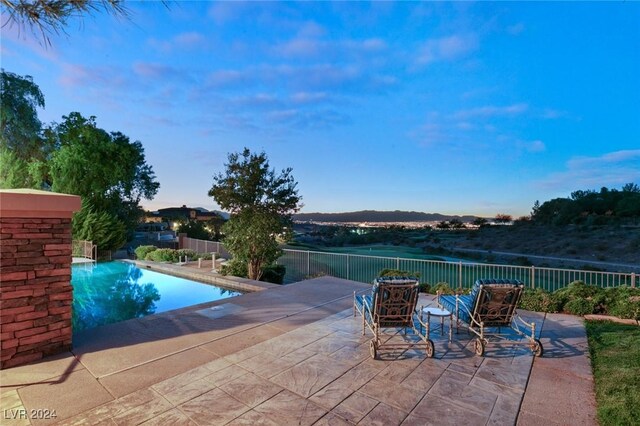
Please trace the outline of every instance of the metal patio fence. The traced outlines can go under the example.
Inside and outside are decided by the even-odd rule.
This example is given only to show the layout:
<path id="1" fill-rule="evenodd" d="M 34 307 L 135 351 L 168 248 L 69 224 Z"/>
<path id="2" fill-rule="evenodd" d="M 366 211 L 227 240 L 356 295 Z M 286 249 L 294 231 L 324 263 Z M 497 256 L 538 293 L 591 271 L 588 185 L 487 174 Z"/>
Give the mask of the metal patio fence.
<path id="1" fill-rule="evenodd" d="M 198 253 L 216 253 L 216 258 L 223 258 L 230 259 L 231 255 L 225 248 L 221 242 L 215 241 L 210 241 L 195 239 L 187 237 L 183 237 L 182 249 L 190 249 Z"/>
<path id="2" fill-rule="evenodd" d="M 433 285 L 444 281 L 454 288 L 469 288 L 477 278 L 491 278 L 518 279 L 531 288 L 542 288 L 551 292 L 564 287 L 576 280 L 606 288 L 622 286 L 640 287 L 640 273 L 609 272 L 551 268 L 530 266 L 520 266 L 463 262 L 452 262 L 431 260 L 384 257 L 312 251 L 285 249 L 283 255 L 276 262 L 286 267 L 285 283 L 290 283 L 317 276 L 326 275 L 370 284 L 384 268 L 403 270 L 418 274 L 421 282 Z M 190 248 L 199 253 L 214 252 L 225 258 L 231 257 L 221 243 L 185 238 L 184 248 Z"/>
<path id="3" fill-rule="evenodd" d="M 92 244 L 92 241 L 82 240 L 72 240 L 72 257 L 78 257 L 85 258 L 95 260 L 98 258 L 97 251 L 97 245 Z"/>

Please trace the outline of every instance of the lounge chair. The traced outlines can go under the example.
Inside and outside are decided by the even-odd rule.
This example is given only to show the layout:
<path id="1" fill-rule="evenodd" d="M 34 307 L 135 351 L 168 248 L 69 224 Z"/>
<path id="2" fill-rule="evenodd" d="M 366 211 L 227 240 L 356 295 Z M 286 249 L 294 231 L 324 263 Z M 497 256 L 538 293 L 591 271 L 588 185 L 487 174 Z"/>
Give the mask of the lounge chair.
<path id="1" fill-rule="evenodd" d="M 473 347 L 477 356 L 484 356 L 486 344 L 504 341 L 519 344 L 527 344 L 535 356 L 543 356 L 543 347 L 535 334 L 535 323 L 529 323 L 521 319 L 517 314 L 516 309 L 524 288 L 523 282 L 516 280 L 490 279 L 479 279 L 474 284 L 469 295 L 438 295 L 438 304 L 453 313 L 458 327 L 460 323 L 465 323 L 470 331 L 477 336 Z M 525 340 L 512 340 L 513 334 L 501 334 L 501 327 L 509 327 L 519 336 Z M 528 329 L 522 330 L 518 327 L 519 323 Z"/>
<path id="2" fill-rule="evenodd" d="M 375 360 L 379 349 L 408 349 L 417 347 L 425 350 L 427 357 L 434 357 L 434 344 L 429 338 L 429 322 L 423 320 L 422 316 L 416 309 L 419 291 L 418 280 L 410 277 L 383 277 L 375 280 L 372 290 L 359 294 L 354 292 L 354 317 L 358 311 L 362 316 L 363 330 L 363 336 L 367 327 L 372 331 L 373 337 L 370 343 L 370 354 Z M 383 332 L 385 328 L 400 329 L 404 332 L 405 338 L 403 342 L 390 342 L 397 339 L 389 338 L 384 344 L 381 339 Z M 415 334 L 414 341 L 406 338 L 407 332 Z"/>

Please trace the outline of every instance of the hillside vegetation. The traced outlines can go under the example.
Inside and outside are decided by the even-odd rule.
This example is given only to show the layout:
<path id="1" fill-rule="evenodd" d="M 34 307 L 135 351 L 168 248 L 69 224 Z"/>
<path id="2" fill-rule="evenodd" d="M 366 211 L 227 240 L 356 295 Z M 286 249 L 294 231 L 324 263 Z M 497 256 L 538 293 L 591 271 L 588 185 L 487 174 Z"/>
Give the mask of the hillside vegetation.
<path id="1" fill-rule="evenodd" d="M 339 213 L 301 213 L 294 215 L 293 219 L 297 221 L 305 221 L 326 222 L 339 223 L 343 222 L 347 223 L 366 222 L 430 222 L 457 219 L 461 221 L 471 222 L 477 217 L 469 215 L 462 216 L 447 215 L 436 213 L 427 213 L 411 211 L 386 211 L 364 210 L 360 211 Z"/>

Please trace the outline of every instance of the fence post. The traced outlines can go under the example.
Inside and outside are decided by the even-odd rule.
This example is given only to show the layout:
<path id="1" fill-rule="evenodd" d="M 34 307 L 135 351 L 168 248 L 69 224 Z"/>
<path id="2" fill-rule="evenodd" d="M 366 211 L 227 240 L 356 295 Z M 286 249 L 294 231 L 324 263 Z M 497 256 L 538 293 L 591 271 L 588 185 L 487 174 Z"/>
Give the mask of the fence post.
<path id="1" fill-rule="evenodd" d="M 350 274 L 350 256 L 351 255 L 347 254 L 347 270 L 346 279 L 349 280 Z"/>
<path id="2" fill-rule="evenodd" d="M 531 283 L 531 287 L 532 289 L 535 288 L 535 266 L 531 266 L 531 280 L 530 278 Z"/>
<path id="3" fill-rule="evenodd" d="M 307 251 L 307 276 L 311 276 L 310 267 L 310 251 Z"/>
<path id="4" fill-rule="evenodd" d="M 631 275 L 631 287 L 634 288 L 636 287 L 636 276 L 635 272 L 632 272 Z"/>
<path id="5" fill-rule="evenodd" d="M 462 288 L 462 261 L 459 261 L 458 264 L 459 271 L 459 275 L 458 279 L 459 279 L 458 283 L 458 287 L 461 288 Z"/>
<path id="6" fill-rule="evenodd" d="M 399 256 L 396 260 L 396 270 L 399 270 L 400 268 L 400 260 Z"/>

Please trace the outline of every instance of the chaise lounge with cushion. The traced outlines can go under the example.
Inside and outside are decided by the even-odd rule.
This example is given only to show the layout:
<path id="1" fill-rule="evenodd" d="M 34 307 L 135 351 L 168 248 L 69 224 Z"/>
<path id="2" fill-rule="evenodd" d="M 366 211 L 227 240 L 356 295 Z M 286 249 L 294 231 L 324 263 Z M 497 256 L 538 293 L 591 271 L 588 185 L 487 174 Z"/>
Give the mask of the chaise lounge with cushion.
<path id="1" fill-rule="evenodd" d="M 432 357 L 434 353 L 434 344 L 429 338 L 429 321 L 424 321 L 416 309 L 419 291 L 419 284 L 417 279 L 410 277 L 383 277 L 375 279 L 372 289 L 359 294 L 354 292 L 354 317 L 358 311 L 362 316 L 363 336 L 366 332 L 367 327 L 374 334 L 370 344 L 370 351 L 372 358 L 376 359 L 379 349 L 398 349 L 423 348 L 428 357 Z M 405 337 L 401 342 L 391 336 L 383 336 L 384 329 L 391 329 L 395 332 L 402 331 Z M 383 337 L 388 338 L 383 343 Z"/>
<path id="2" fill-rule="evenodd" d="M 479 279 L 474 284 L 469 295 L 438 295 L 438 304 L 445 309 L 453 313 L 457 326 L 462 323 L 466 324 L 469 330 L 477 336 L 474 345 L 474 350 L 477 356 L 484 355 L 486 345 L 490 343 L 498 343 L 502 341 L 519 344 L 527 344 L 535 356 L 543 356 L 543 347 L 540 341 L 536 338 L 535 323 L 528 323 L 518 316 L 516 309 L 525 285 L 519 280 L 499 279 Z M 513 340 L 513 333 L 509 334 L 500 332 L 502 327 L 508 327 L 524 340 Z M 521 331 L 519 325 L 523 325 L 527 328 Z"/>

